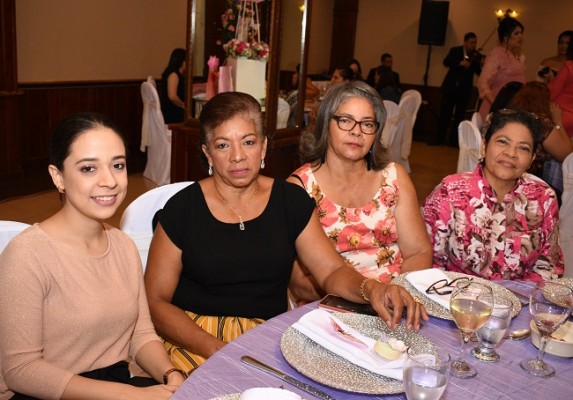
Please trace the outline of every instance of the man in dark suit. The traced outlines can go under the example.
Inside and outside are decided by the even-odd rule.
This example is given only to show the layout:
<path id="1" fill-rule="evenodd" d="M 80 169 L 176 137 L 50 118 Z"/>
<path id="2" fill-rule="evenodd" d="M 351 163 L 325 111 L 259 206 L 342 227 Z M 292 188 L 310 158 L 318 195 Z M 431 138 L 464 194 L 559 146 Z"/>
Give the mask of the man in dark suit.
<path id="1" fill-rule="evenodd" d="M 458 140 L 457 129 L 459 124 L 464 118 L 465 112 L 473 87 L 473 79 L 474 73 L 478 75 L 481 73 L 481 68 L 483 55 L 476 50 L 477 42 L 477 37 L 474 32 L 465 33 L 463 46 L 452 47 L 443 62 L 444 66 L 449 68 L 441 87 L 442 95 L 438 127 L 437 138 L 430 144 L 448 144 L 454 147 L 458 147 Z M 452 114 L 455 110 L 453 124 L 450 129 Z"/>
<path id="2" fill-rule="evenodd" d="M 388 53 L 383 53 L 380 60 L 382 66 L 388 67 L 392 71 L 393 75 L 393 80 L 395 84 L 399 89 L 400 86 L 400 79 L 399 74 L 392 70 L 393 63 L 393 59 L 392 55 Z M 367 77 L 366 82 L 367 83 L 374 88 L 376 88 L 376 71 L 379 66 L 377 67 L 371 68 Z"/>

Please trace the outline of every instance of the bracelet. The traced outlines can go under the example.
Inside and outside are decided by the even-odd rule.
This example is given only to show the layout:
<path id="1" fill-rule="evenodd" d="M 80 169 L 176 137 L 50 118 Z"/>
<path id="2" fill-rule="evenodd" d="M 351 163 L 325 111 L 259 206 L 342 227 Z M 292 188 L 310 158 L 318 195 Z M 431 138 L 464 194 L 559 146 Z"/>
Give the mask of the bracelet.
<path id="1" fill-rule="evenodd" d="M 168 370 L 163 374 L 163 383 L 166 384 L 168 383 L 168 377 L 171 373 L 176 372 L 180 373 L 183 377 L 185 380 L 188 376 L 185 372 L 180 369 L 176 368 L 172 368 Z"/>
<path id="2" fill-rule="evenodd" d="M 363 299 L 367 302 L 370 303 L 370 299 L 365 295 L 364 290 L 365 285 L 369 280 L 373 280 L 378 281 L 377 279 L 370 278 L 366 278 L 361 282 L 360 287 L 360 294 Z"/>

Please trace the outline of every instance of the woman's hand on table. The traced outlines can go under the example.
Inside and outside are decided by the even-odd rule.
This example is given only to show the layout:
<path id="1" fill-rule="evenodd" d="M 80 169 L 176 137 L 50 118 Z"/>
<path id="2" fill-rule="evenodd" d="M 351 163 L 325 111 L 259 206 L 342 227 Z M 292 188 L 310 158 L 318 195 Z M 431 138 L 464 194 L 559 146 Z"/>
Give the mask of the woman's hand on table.
<path id="1" fill-rule="evenodd" d="M 376 312 L 385 320 L 389 327 L 393 328 L 400 323 L 405 306 L 407 313 L 405 325 L 407 329 L 412 329 L 419 330 L 421 326 L 421 319 L 428 321 L 428 316 L 427 312 L 422 304 L 418 302 L 408 293 L 406 289 L 400 286 L 391 284 L 383 284 L 373 279 L 366 282 L 364 288 L 364 292 Z"/>

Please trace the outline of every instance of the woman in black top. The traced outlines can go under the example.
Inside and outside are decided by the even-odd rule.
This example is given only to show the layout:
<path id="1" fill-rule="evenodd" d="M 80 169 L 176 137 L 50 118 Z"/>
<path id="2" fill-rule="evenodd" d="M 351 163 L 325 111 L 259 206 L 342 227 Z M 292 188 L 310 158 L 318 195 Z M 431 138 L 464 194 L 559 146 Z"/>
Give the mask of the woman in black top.
<path id="1" fill-rule="evenodd" d="M 324 233 L 314 210 L 314 201 L 297 185 L 260 175 L 260 169 L 264 168 L 267 140 L 263 133 L 260 105 L 252 96 L 237 92 L 225 92 L 217 95 L 204 105 L 200 117 L 200 142 L 203 161 L 208 165 L 209 177 L 189 186 L 172 197 L 158 216 L 159 221 L 150 248 L 145 280 L 152 319 L 175 365 L 187 371 L 192 370 L 219 349 L 245 331 L 278 314 L 287 311 L 287 290 L 295 256 L 303 260 L 319 285 L 326 291 L 360 303 L 369 302 L 391 327 L 399 324 L 403 307 L 408 306 L 407 327 L 418 329 L 420 318 L 427 318 L 426 312 L 403 288 L 365 278 L 353 269 L 347 267 Z M 393 314 L 388 313 L 390 304 L 394 310 Z"/>
<path id="2" fill-rule="evenodd" d="M 183 122 L 184 118 L 185 96 L 186 87 L 184 74 L 186 66 L 186 50 L 181 48 L 177 48 L 172 51 L 168 65 L 162 74 L 162 86 L 160 94 L 161 110 L 166 124 Z"/>

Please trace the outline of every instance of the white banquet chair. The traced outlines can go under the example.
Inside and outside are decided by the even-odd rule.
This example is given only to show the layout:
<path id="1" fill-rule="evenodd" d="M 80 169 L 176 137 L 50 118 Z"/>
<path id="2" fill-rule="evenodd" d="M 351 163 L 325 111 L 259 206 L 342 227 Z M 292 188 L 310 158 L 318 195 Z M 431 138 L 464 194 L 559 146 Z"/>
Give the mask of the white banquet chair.
<path id="1" fill-rule="evenodd" d="M 31 225 L 25 223 L 14 221 L 4 220 L 0 220 L 0 253 L 1 253 L 13 237 L 17 235 L 25 229 Z"/>
<path id="2" fill-rule="evenodd" d="M 153 234 L 152 220 L 156 212 L 161 209 L 170 198 L 179 191 L 193 183 L 188 181 L 169 184 L 155 188 L 141 195 L 128 205 L 122 215 L 120 223 L 120 229 L 132 238 L 138 249 L 144 270 L 145 270 L 148 254 L 150 244 Z"/>
<path id="3" fill-rule="evenodd" d="M 479 112 L 475 112 L 472 114 L 471 121 L 478 129 L 481 133 L 481 131 L 483 127 L 483 121 Z"/>
<path id="4" fill-rule="evenodd" d="M 403 94 L 398 106 L 399 110 L 400 118 L 396 132 L 390 144 L 390 154 L 391 160 L 402 165 L 409 174 L 411 170 L 408 159 L 410 153 L 413 134 L 413 129 L 422 100 L 421 94 L 415 90 L 408 90 Z"/>
<path id="5" fill-rule="evenodd" d="M 384 147 L 388 148 L 392 142 L 396 133 L 400 119 L 399 106 L 395 102 L 388 100 L 382 100 L 387 113 L 386 121 L 382 131 L 381 140 Z"/>
<path id="6" fill-rule="evenodd" d="M 140 150 L 144 153 L 147 149 L 147 163 L 143 175 L 154 182 L 159 186 L 170 183 L 171 155 L 171 133 L 164 121 L 161 109 L 159 98 L 153 78 L 150 76 L 141 86 L 141 92 L 143 104 L 142 129 L 142 136 Z"/>
<path id="7" fill-rule="evenodd" d="M 471 121 L 465 120 L 459 124 L 458 129 L 459 154 L 457 168 L 457 173 L 468 172 L 472 172 L 479 163 L 482 139 L 479 129 Z"/>
<path id="8" fill-rule="evenodd" d="M 288 120 L 290 113 L 290 106 L 287 101 L 279 97 L 278 99 L 277 110 L 277 129 L 282 129 L 287 127 Z"/>
<path id="9" fill-rule="evenodd" d="M 559 235 L 560 245 L 563 252 L 565 268 L 565 276 L 569 277 L 573 277 L 573 152 L 567 156 L 562 165 L 563 175 L 563 184 L 562 203 L 559 210 L 559 216 L 560 220 L 559 225 Z"/>

